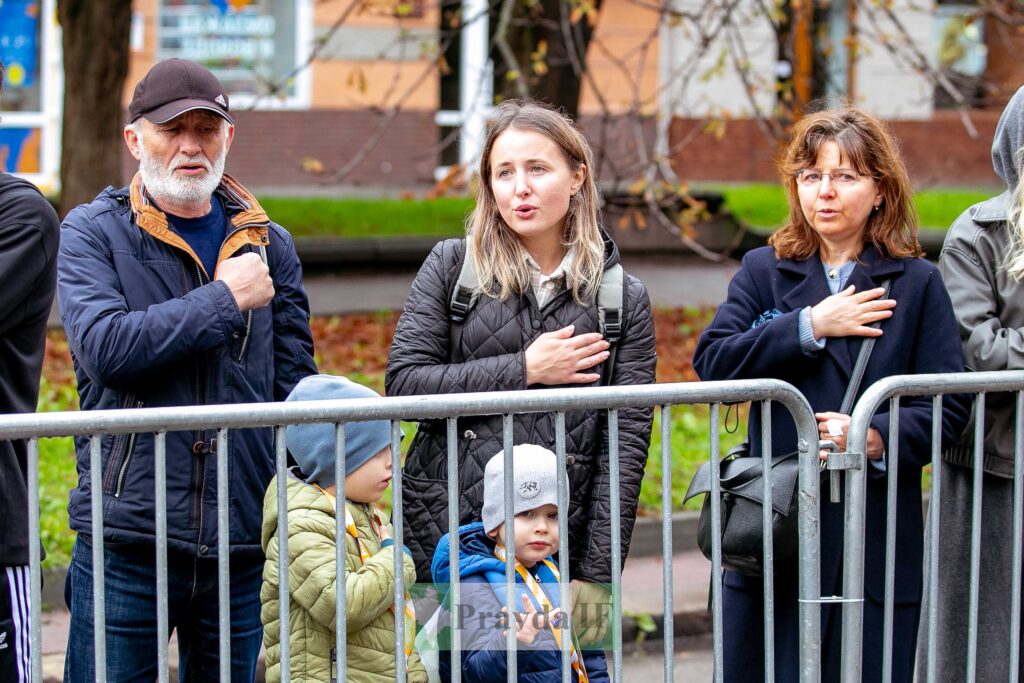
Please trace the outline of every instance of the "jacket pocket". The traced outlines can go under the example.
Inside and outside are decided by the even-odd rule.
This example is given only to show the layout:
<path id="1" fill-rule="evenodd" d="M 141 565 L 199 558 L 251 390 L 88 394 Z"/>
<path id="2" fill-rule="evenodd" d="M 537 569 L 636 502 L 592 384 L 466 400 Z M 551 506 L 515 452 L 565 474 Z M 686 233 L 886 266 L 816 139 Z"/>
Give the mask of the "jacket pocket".
<path id="1" fill-rule="evenodd" d="M 119 498 L 122 492 L 127 472 L 134 450 L 138 435 L 136 433 L 115 435 L 107 461 L 103 482 L 103 493 Z M 132 394 L 128 394 L 125 398 L 122 409 L 140 408 L 145 404 Z"/>

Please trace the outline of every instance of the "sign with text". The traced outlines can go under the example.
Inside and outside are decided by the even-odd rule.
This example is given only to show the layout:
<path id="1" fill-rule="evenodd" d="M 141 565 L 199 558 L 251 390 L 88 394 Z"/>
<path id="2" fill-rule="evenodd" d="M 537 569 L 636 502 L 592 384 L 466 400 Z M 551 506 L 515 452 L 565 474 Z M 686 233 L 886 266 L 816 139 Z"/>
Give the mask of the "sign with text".
<path id="1" fill-rule="evenodd" d="M 296 67 L 296 3 L 288 0 L 159 0 L 158 60 L 176 57 L 192 60 L 205 66 L 216 75 L 230 95 L 264 96 L 269 95 L 284 97 L 294 95 L 294 84 L 287 80 Z"/>

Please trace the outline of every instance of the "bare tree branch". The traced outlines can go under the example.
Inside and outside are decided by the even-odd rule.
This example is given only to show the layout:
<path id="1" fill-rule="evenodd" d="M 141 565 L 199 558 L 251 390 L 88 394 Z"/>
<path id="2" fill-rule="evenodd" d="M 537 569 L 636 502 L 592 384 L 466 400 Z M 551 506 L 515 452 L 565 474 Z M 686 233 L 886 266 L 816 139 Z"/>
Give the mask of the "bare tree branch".
<path id="1" fill-rule="evenodd" d="M 955 102 L 965 129 L 971 138 L 979 138 L 979 133 L 970 118 L 969 105 L 962 95 L 941 70 L 934 68 L 927 57 L 914 42 L 907 29 L 888 3 L 866 3 L 863 8 L 879 35 L 879 41 L 894 58 L 906 62 L 924 78 L 935 86 L 941 88 Z M 877 12 L 882 13 L 898 31 L 903 43 L 904 52 L 898 51 L 891 41 L 885 36 L 878 19 Z"/>
<path id="2" fill-rule="evenodd" d="M 513 82 L 518 96 L 525 99 L 530 95 L 520 66 L 514 52 L 508 42 L 508 33 L 516 0 L 503 0 L 498 24 L 494 34 L 493 40 L 506 65 L 509 75 L 514 74 Z"/>

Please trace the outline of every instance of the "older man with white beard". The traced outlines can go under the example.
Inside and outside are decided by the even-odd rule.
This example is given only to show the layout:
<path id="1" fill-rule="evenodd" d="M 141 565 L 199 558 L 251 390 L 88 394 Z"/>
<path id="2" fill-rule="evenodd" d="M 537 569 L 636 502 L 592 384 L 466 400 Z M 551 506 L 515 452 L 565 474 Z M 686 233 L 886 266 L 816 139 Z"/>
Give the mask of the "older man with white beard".
<path id="1" fill-rule="evenodd" d="M 293 243 L 286 230 L 270 221 L 254 197 L 222 170 L 235 133 L 227 96 L 214 75 L 196 63 L 174 59 L 156 64 L 136 87 L 123 137 L 140 168 L 128 189 L 108 188 L 92 202 L 72 210 L 63 223 L 58 261 L 58 302 L 73 357 L 82 410 L 281 401 L 301 378 L 315 373 L 308 304 Z M 76 440 L 79 481 L 69 500 L 71 527 L 78 532 L 64 591 L 72 615 L 64 680 L 95 681 L 93 568 L 92 545 L 104 544 L 106 652 L 102 654 L 109 681 L 156 680 L 158 672 L 153 434 L 107 436 L 101 439 L 103 539 L 91 538 L 90 441 Z M 182 681 L 206 681 L 218 678 L 218 629 L 216 431 L 169 432 L 166 437 L 169 627 L 177 631 Z M 274 470 L 272 434 L 269 429 L 233 430 L 228 441 L 231 659 L 232 681 L 253 681 L 261 637 L 259 592 L 263 560 L 260 542 L 262 498 Z"/>

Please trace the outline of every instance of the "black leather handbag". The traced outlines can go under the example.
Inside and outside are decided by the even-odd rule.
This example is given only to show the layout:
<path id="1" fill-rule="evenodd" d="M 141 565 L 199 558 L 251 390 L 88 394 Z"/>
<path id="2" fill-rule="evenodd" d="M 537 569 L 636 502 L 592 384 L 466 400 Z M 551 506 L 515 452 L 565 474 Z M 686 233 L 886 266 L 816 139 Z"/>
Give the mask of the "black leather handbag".
<path id="1" fill-rule="evenodd" d="M 763 509 L 764 499 L 763 465 L 761 457 L 750 457 L 750 443 L 745 442 L 730 450 L 719 462 L 722 542 L 721 546 L 723 567 L 747 576 L 758 577 L 764 574 Z M 778 567 L 797 556 L 799 547 L 798 538 L 797 491 L 799 476 L 799 460 L 797 451 L 771 458 L 771 490 L 773 557 L 774 567 Z M 711 488 L 711 462 L 706 462 L 698 469 L 684 497 L 684 501 L 706 493 L 698 525 L 698 545 L 705 557 L 712 559 Z M 839 413 L 848 415 L 856 398 L 876 337 L 864 337 Z M 883 285 L 887 297 L 890 284 L 888 280 Z"/>
<path id="2" fill-rule="evenodd" d="M 763 464 L 761 458 L 750 457 L 750 444 L 745 442 L 731 450 L 719 461 L 722 541 L 722 565 L 726 568 L 748 576 L 761 576 L 764 570 L 763 539 Z M 798 519 L 796 511 L 796 492 L 799 476 L 799 462 L 797 451 L 772 458 L 771 494 L 773 553 L 775 566 L 795 557 L 798 551 Z M 705 495 L 698 526 L 698 545 L 705 557 L 712 558 L 712 536 L 711 495 Z M 710 494 L 711 482 L 710 461 L 699 468 L 686 492 L 685 501 L 700 494 Z"/>

